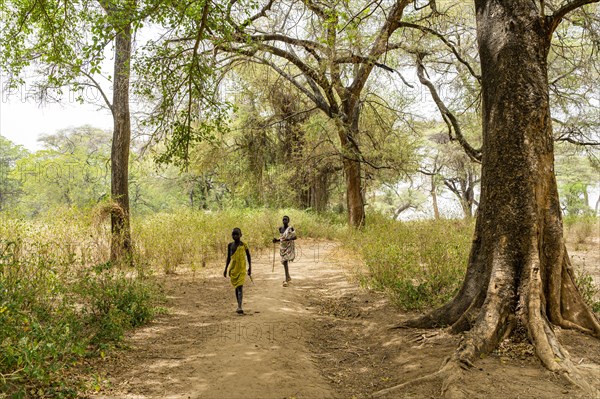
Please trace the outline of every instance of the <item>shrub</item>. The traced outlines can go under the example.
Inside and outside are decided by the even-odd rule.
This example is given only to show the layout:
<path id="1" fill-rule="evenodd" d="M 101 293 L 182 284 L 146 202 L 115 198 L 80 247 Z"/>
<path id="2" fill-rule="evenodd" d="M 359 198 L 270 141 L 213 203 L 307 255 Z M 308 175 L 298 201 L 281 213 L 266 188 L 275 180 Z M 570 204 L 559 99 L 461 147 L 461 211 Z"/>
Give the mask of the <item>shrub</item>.
<path id="1" fill-rule="evenodd" d="M 593 278 L 589 273 L 584 270 L 576 272 L 576 278 L 575 282 L 584 300 L 592 309 L 595 313 L 600 313 L 600 289 L 595 284 Z"/>
<path id="2" fill-rule="evenodd" d="M 460 286 L 465 273 L 473 228 L 472 223 L 452 220 L 403 222 L 395 221 L 376 215 L 371 215 L 369 223 L 363 231 L 351 231 L 345 236 L 346 248 L 361 254 L 368 268 L 369 275 L 360 279 L 373 288 L 386 292 L 399 307 L 408 310 L 420 309 L 439 305 L 444 303 L 454 296 Z"/>
<path id="3" fill-rule="evenodd" d="M 7 377 L 0 379 L 0 392 L 5 392 L 17 397 L 28 397 L 33 392 L 35 397 L 74 397 L 75 391 L 70 383 L 63 376 L 63 371 L 72 360 L 85 352 L 85 342 L 80 340 L 81 327 L 75 309 L 66 298 L 66 289 L 56 271 L 56 266 L 48 256 L 41 256 L 26 258 L 9 250 L 4 252 L 0 261 L 0 373 Z"/>
<path id="4" fill-rule="evenodd" d="M 151 277 L 141 270 L 129 274 L 115 268 L 109 263 L 105 263 L 86 270 L 79 276 L 75 284 L 74 291 L 79 297 L 79 303 L 83 304 L 81 311 L 85 326 L 89 330 L 87 335 L 92 337 L 91 344 L 106 344 L 119 342 L 126 330 L 146 324 L 153 318 L 156 312 L 157 299 L 161 297 L 160 289 Z"/>
<path id="5" fill-rule="evenodd" d="M 131 270 L 127 271 L 114 270 L 108 263 L 92 267 L 94 260 L 105 256 L 104 251 L 93 245 L 98 238 L 88 220 L 74 212 L 56 213 L 54 220 L 27 221 L 4 218 L 0 221 L 0 243 L 0 397 L 27 398 L 67 398 L 76 397 L 82 383 L 69 369 L 82 357 L 108 345 L 116 344 L 126 329 L 140 325 L 150 320 L 155 312 L 159 290 L 151 276 Z"/>

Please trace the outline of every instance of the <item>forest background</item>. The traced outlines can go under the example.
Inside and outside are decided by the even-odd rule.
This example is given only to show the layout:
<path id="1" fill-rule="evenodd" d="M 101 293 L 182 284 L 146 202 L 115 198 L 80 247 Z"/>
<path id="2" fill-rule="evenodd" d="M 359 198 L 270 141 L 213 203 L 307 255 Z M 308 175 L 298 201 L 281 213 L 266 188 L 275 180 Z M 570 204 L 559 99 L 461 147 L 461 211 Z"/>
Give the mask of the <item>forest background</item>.
<path id="1" fill-rule="evenodd" d="M 389 21 L 389 4 L 332 3 L 322 8 L 311 2 L 254 4 L 194 2 L 188 8 L 168 2 L 127 3 L 117 10 L 108 1 L 56 4 L 7 2 L 4 6 L 3 102 L 22 100 L 45 102 L 91 102 L 118 119 L 119 90 L 117 84 L 118 38 L 124 31 L 129 44 L 127 81 L 131 118 L 125 165 L 127 208 L 115 194 L 115 130 L 103 130 L 87 124 L 41 135 L 38 150 L 27 149 L 0 135 L 0 238 L 2 261 L 1 343 L 4 354 L 0 382 L 7 393 L 24 396 L 31 388 L 47 395 L 76 395 L 77 387 L 63 372 L 77 357 L 103 352 L 120 340 L 126 329 L 148 322 L 159 309 L 160 290 L 152 276 L 157 272 L 173 273 L 180 267 L 198 268 L 219 260 L 232 227 L 239 226 L 255 248 L 267 248 L 281 214 L 288 213 L 302 236 L 340 241 L 363 258 L 367 268 L 360 277 L 365 286 L 386 292 L 401 309 L 422 310 L 442 305 L 456 294 L 464 275 L 479 202 L 481 172 L 479 148 L 482 142 L 481 77 L 476 41 L 475 11 L 470 3 L 413 2 L 393 36 L 382 38 L 382 21 Z M 598 244 L 600 193 L 598 61 L 598 5 L 592 4 L 576 11 L 557 28 L 548 59 L 549 83 L 554 130 L 555 171 L 567 239 L 574 248 Z M 114 226 L 129 226 L 132 236 L 122 239 L 136 272 L 115 265 Z M 581 268 L 577 277 L 585 299 L 596 312 L 600 311 L 597 283 L 589 272 Z M 132 221 L 124 224 L 114 212 L 121 207 Z"/>

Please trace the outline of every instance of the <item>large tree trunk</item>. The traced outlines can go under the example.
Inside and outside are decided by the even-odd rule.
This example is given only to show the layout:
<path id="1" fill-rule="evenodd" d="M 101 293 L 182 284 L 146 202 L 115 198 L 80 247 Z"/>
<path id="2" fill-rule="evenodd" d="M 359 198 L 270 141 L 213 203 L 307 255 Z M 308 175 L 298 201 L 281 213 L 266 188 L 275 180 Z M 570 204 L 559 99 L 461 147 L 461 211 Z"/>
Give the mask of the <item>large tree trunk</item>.
<path id="1" fill-rule="evenodd" d="M 129 24 L 116 34 L 115 43 L 115 52 L 113 98 L 113 114 L 114 126 L 111 159 L 111 189 L 112 199 L 116 204 L 111 215 L 112 234 L 111 247 L 111 261 L 131 261 L 131 253 L 130 216 L 128 181 L 130 141 L 131 137 L 131 128 L 129 104 L 129 91 L 131 51 L 131 28 Z"/>
<path id="2" fill-rule="evenodd" d="M 342 150 L 342 163 L 344 172 L 346 187 L 346 198 L 348 213 L 348 219 L 351 226 L 359 228 L 364 226 L 365 222 L 365 215 L 363 191 L 361 173 L 361 155 L 360 150 L 354 138 L 356 136 L 355 132 L 358 132 L 358 111 L 350 117 L 351 123 L 337 119 L 337 128 Z"/>
<path id="3" fill-rule="evenodd" d="M 419 319 L 408 322 L 408 326 L 429 327 L 449 325 L 455 333 L 469 330 L 453 358 L 454 370 L 469 364 L 481 354 L 493 350 L 501 340 L 517 330 L 525 330 L 542 363 L 550 370 L 563 372 L 566 377 L 593 394 L 599 393 L 577 370 L 556 338 L 552 325 L 574 329 L 600 338 L 600 323 L 583 300 L 574 282 L 574 275 L 564 243 L 562 222 L 553 163 L 553 140 L 550 114 L 546 59 L 550 47 L 551 30 L 533 2 L 516 1 L 476 0 L 478 40 L 482 71 L 483 107 L 483 145 L 481 197 L 473 243 L 465 279 L 458 295 L 448 304 Z M 459 390 L 454 383 L 454 388 L 446 386 L 453 393 Z"/>

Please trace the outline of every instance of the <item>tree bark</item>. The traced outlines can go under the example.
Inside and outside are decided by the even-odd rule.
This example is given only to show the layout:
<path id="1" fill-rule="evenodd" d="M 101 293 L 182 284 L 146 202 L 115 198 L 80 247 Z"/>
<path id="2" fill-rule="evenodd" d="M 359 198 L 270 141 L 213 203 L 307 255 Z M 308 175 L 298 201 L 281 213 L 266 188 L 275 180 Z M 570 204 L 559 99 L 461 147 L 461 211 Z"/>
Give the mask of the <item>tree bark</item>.
<path id="1" fill-rule="evenodd" d="M 432 174 L 430 177 L 431 179 L 431 187 L 430 194 L 431 192 L 433 206 L 434 216 L 435 220 L 439 220 L 440 218 L 437 196 L 437 191 L 436 193 L 437 187 L 435 181 L 436 176 Z"/>
<path id="2" fill-rule="evenodd" d="M 591 310 L 584 302 L 574 282 L 574 275 L 565 246 L 561 213 L 554 170 L 553 138 L 550 114 L 547 68 L 547 59 L 552 31 L 551 22 L 539 13 L 534 2 L 476 0 L 478 40 L 482 71 L 483 109 L 483 142 L 481 196 L 474 238 L 465 279 L 459 293 L 450 303 L 418 319 L 409 321 L 408 326 L 430 327 L 449 325 L 454 332 L 468 331 L 452 359 L 454 364 L 468 365 L 481 354 L 492 351 L 501 340 L 517 330 L 525 330 L 543 364 L 550 370 L 563 372 L 566 377 L 592 394 L 598 394 L 598 390 L 581 376 L 556 338 L 552 325 L 574 329 L 600 338 L 600 323 Z"/>
<path id="3" fill-rule="evenodd" d="M 348 217 L 349 225 L 358 228 L 365 226 L 365 205 L 361 174 L 361 155 L 359 147 L 355 140 L 356 135 L 355 132 L 358 132 L 358 126 L 359 112 L 357 106 L 350 112 L 345 113 L 350 116 L 341 121 L 341 118 L 336 119 L 337 128 L 342 150 L 342 162 L 346 185 L 346 201 L 348 212 Z"/>
<path id="4" fill-rule="evenodd" d="M 365 220 L 364 202 L 361 184 L 361 162 L 350 159 L 344 158 L 343 163 L 346 185 L 346 196 L 347 202 L 349 223 L 351 226 L 359 228 L 364 226 Z"/>
<path id="5" fill-rule="evenodd" d="M 114 82 L 113 89 L 113 114 L 114 126 L 111 159 L 111 193 L 115 206 L 111 215 L 111 229 L 112 233 L 111 248 L 111 261 L 131 261 L 130 211 L 129 200 L 129 157 L 131 134 L 131 126 L 129 104 L 130 70 L 131 54 L 131 26 L 127 25 L 117 32 L 115 40 Z"/>

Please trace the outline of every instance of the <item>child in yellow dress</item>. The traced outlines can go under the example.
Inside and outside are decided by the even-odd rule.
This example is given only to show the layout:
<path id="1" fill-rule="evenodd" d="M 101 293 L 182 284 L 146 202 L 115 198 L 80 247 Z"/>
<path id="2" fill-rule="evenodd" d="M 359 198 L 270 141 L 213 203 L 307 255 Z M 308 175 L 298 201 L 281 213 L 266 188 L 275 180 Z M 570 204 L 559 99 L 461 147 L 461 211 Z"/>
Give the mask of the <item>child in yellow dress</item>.
<path id="1" fill-rule="evenodd" d="M 234 228 L 232 232 L 232 237 L 234 241 L 228 244 L 226 265 L 223 275 L 227 278 L 227 270 L 230 265 L 229 272 L 229 276 L 232 284 L 235 288 L 235 293 L 238 305 L 236 312 L 239 314 L 244 314 L 242 307 L 243 288 L 246 272 L 246 256 L 248 260 L 248 268 L 247 272 L 248 276 L 251 276 L 251 258 L 248 246 L 240 240 L 242 235 L 240 228 Z"/>

